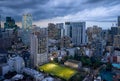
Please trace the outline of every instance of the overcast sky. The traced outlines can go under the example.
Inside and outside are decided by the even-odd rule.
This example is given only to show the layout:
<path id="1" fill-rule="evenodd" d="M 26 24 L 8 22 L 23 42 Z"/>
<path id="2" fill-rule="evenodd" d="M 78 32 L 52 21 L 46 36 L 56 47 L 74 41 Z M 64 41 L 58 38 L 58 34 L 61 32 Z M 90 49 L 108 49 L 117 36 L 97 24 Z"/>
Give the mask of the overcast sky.
<path id="1" fill-rule="evenodd" d="M 87 26 L 98 25 L 104 28 L 108 28 L 109 27 L 117 20 L 117 16 L 119 16 L 120 14 L 120 0 L 0 0 L 0 13 L 2 17 L 2 20 L 4 20 L 6 16 L 11 16 L 20 24 L 22 20 L 22 15 L 25 13 L 31 13 L 33 17 L 33 23 L 39 26 L 47 26 L 47 23 L 52 22 L 57 22 L 74 21 L 85 21 L 87 22 Z"/>

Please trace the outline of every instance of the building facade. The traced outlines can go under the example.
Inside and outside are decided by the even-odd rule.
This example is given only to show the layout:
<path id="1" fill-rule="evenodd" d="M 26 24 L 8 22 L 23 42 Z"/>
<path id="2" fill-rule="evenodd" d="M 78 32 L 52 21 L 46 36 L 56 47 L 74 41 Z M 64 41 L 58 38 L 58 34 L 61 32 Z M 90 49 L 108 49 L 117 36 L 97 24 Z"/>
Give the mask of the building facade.
<path id="1" fill-rule="evenodd" d="M 71 36 L 72 42 L 73 44 L 77 46 L 81 45 L 86 43 L 86 37 L 85 39 L 86 35 L 86 30 L 85 32 L 86 23 L 84 22 L 65 22 L 65 35 L 69 36 L 70 38 Z"/>
<path id="2" fill-rule="evenodd" d="M 28 46 L 30 46 L 30 37 L 32 26 L 32 15 L 30 14 L 24 14 L 22 20 L 22 39 L 24 44 Z"/>
<path id="3" fill-rule="evenodd" d="M 24 14 L 22 20 L 22 28 L 26 30 L 28 30 L 32 28 L 32 15 L 30 14 Z"/>
<path id="4" fill-rule="evenodd" d="M 101 36 L 102 28 L 95 25 L 92 27 L 88 27 L 86 33 L 87 31 L 88 41 L 91 42 L 95 39 L 97 38 L 101 38 Z"/>
<path id="5" fill-rule="evenodd" d="M 6 17 L 6 20 L 4 24 L 4 28 L 5 30 L 8 29 L 16 29 L 17 27 L 16 23 L 15 25 L 15 20 L 14 19 L 10 17 Z"/>
<path id="6" fill-rule="evenodd" d="M 118 27 L 118 33 L 120 36 L 120 17 L 119 15 L 117 20 L 118 22 L 117 21 Z"/>
<path id="7" fill-rule="evenodd" d="M 37 65 L 41 65 L 47 62 L 48 62 L 48 42 L 47 29 L 45 28 L 40 28 L 38 33 L 38 29 L 37 32 L 35 30 L 31 35 L 31 43 L 30 47 L 31 57 L 31 61 L 34 67 L 39 66 Z"/>
<path id="8" fill-rule="evenodd" d="M 57 26 L 59 33 L 58 31 L 59 35 L 58 33 L 59 38 L 61 38 L 65 35 L 64 24 L 65 23 L 56 23 L 56 28 Z"/>
<path id="9" fill-rule="evenodd" d="M 113 46 L 116 48 L 120 48 L 120 35 L 115 35 L 114 37 L 114 41 Z"/>

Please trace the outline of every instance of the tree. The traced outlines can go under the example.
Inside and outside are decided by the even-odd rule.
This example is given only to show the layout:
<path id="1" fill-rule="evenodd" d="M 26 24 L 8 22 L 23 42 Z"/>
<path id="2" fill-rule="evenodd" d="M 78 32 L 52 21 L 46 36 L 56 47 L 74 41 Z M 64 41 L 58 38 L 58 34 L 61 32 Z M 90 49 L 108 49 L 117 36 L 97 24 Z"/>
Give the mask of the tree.
<path id="1" fill-rule="evenodd" d="M 108 63 L 106 67 L 107 72 L 108 71 L 111 71 L 112 69 L 112 64 L 110 63 Z"/>
<path id="2" fill-rule="evenodd" d="M 73 59 L 75 58 L 71 55 L 67 58 L 69 59 Z"/>
<path id="3" fill-rule="evenodd" d="M 54 58 L 54 62 L 58 62 L 58 58 Z"/>

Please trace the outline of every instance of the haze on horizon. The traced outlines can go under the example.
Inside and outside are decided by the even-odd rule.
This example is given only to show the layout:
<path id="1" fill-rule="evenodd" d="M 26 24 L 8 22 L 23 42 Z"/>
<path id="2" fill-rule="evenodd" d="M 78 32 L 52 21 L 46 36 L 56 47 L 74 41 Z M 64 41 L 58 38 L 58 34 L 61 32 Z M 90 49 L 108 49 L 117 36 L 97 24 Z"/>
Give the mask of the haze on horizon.
<path id="1" fill-rule="evenodd" d="M 87 22 L 87 26 L 97 25 L 103 28 L 104 29 L 110 28 L 113 22 L 114 23 L 116 24 L 117 18 L 120 14 L 120 0 L 40 0 L 18 0 L 1 0 L 0 3 L 0 14 L 2 17 L 2 21 L 5 21 L 5 17 L 8 16 L 10 16 L 14 18 L 19 25 L 21 25 L 22 17 L 23 14 L 28 13 L 32 14 L 33 18 L 33 24 L 35 24 L 42 27 L 48 26 L 46 25 L 51 22 L 52 23 L 70 21 L 85 21 Z"/>

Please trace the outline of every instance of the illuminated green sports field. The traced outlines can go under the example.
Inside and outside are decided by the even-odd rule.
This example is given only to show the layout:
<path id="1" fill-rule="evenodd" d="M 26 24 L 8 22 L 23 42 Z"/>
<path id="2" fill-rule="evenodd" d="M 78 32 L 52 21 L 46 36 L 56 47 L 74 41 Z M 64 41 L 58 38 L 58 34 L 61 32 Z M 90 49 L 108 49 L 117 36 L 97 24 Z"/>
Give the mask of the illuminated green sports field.
<path id="1" fill-rule="evenodd" d="M 78 72 L 77 71 L 67 67 L 63 66 L 53 63 L 50 63 L 43 65 L 39 67 L 40 70 L 50 74 L 54 75 L 63 79 L 68 80 L 74 75 Z"/>

